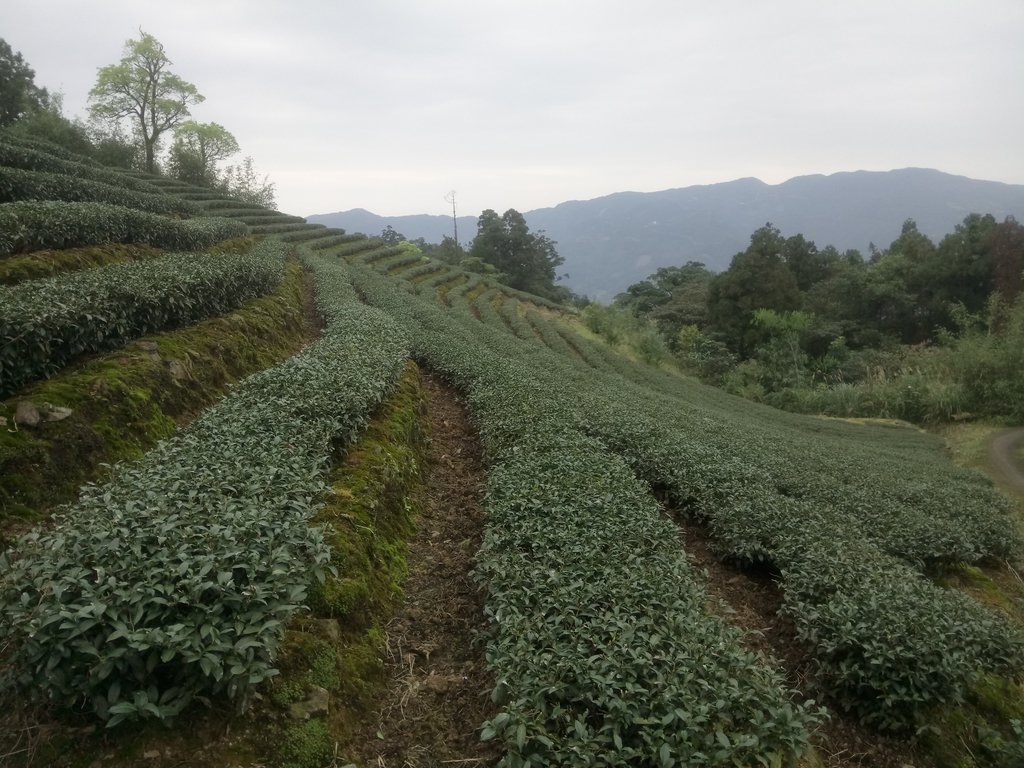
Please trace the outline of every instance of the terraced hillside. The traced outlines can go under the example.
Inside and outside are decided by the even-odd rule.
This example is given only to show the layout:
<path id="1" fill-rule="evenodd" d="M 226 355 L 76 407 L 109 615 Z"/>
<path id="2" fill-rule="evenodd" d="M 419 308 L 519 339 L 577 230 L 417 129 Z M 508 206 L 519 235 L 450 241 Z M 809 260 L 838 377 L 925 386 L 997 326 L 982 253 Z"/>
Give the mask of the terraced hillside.
<path id="1" fill-rule="evenodd" d="M 572 314 L 560 307 L 370 238 L 314 225 L 164 178 L 124 174 L 35 144 L 1 138 L 0 160 L 0 387 L 6 432 L 0 445 L 0 500 L 7 550 L 0 562 L 0 661 L 13 712 L 7 757 L 29 764 L 364 765 L 500 764 L 511 768 L 554 765 L 1014 765 L 1024 730 L 1022 609 L 1010 581 L 1021 547 L 1013 507 L 985 478 L 951 464 L 939 440 L 913 430 L 821 420 L 777 412 L 629 360 L 575 332 Z M 463 407 L 474 434 L 450 439 Z M 447 626 L 443 642 L 416 627 Z M 950 584 L 972 580 L 979 599 Z M 441 657 L 448 667 L 416 677 Z M 472 645 L 475 620 L 486 644 Z M 444 721 L 423 714 L 449 707 Z"/>

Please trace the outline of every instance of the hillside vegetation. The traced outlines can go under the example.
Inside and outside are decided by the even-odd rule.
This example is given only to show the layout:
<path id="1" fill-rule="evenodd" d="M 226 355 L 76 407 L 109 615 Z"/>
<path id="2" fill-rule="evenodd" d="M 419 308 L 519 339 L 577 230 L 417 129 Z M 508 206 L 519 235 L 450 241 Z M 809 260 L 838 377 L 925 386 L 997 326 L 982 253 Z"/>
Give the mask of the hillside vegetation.
<path id="1" fill-rule="evenodd" d="M 748 247 L 734 257 L 729 269 L 715 276 L 700 262 L 663 268 L 618 296 L 612 306 L 589 305 L 583 313 L 589 327 L 612 343 L 627 341 L 641 353 L 674 360 L 684 370 L 733 393 L 790 410 L 844 417 L 896 418 L 927 425 L 984 419 L 1018 425 L 1024 421 L 1024 392 L 1018 384 L 1024 375 L 1024 300 L 1020 291 L 1024 266 L 1024 227 L 1010 216 L 1000 223 L 992 215 L 971 213 L 936 245 L 908 219 L 900 236 L 885 250 L 874 249 L 867 260 L 857 250 L 841 253 L 832 246 L 819 247 L 799 233 L 788 237 L 769 224 L 754 231 Z"/>
<path id="2" fill-rule="evenodd" d="M 0 136 L 0 267 L 21 259 L 0 292 L 0 408 L 7 434 L 0 446 L 5 551 L 0 559 L 0 668 L 8 719 L 29 711 L 36 722 L 9 720 L 6 758 L 27 765 L 173 764 L 148 746 L 232 725 L 194 764 L 342 766 L 363 749 L 353 738 L 381 695 L 386 618 L 400 600 L 408 532 L 415 524 L 423 461 L 421 368 L 464 398 L 485 464 L 482 541 L 471 557 L 483 597 L 484 649 L 492 708 L 476 727 L 505 767 L 554 766 L 843 765 L 844 731 L 894 750 L 878 757 L 963 766 L 1019 766 L 1024 729 L 1022 593 L 1007 585 L 1022 544 L 1013 506 L 983 476 L 952 465 L 940 440 L 914 430 L 831 421 L 776 411 L 625 357 L 574 330 L 574 311 L 398 246 L 317 225 L 162 176 L 92 166 L 9 136 Z M 777 628 L 793 655 L 785 659 L 757 644 L 760 629 L 735 617 L 679 541 L 683 518 L 697 525 L 740 585 L 766 579 L 778 600 Z M 54 467 L 85 484 L 78 493 L 51 481 Z"/>

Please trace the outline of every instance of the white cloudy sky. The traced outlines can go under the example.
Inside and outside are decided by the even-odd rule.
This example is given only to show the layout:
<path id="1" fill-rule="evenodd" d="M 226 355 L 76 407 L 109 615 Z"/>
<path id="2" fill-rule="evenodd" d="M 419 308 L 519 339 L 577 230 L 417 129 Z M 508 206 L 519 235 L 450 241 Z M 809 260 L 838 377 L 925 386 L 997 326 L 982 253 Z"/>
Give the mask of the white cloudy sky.
<path id="1" fill-rule="evenodd" d="M 178 74 L 197 85 L 208 100 L 193 110 L 194 119 L 222 123 L 277 185 L 279 208 L 303 215 L 363 207 L 382 214 L 444 213 L 446 191 L 457 189 L 461 214 L 514 207 L 521 211 L 624 190 L 648 191 L 754 176 L 774 184 L 798 174 L 920 166 L 986 179 L 1024 184 L 1024 3 L 1020 0 L 554 0 L 162 0 L 0 0 L 0 34 L 35 69 L 37 83 L 64 92 L 67 113 L 83 114 L 97 68 L 119 60 L 124 42 L 143 28 L 163 42 Z"/>

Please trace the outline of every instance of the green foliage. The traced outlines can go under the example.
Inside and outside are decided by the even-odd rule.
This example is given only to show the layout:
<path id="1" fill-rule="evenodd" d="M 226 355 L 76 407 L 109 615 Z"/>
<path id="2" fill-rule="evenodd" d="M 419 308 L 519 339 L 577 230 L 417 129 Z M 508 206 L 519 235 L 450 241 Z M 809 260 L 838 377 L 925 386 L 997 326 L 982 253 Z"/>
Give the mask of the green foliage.
<path id="1" fill-rule="evenodd" d="M 44 108 L 34 109 L 3 130 L 2 134 L 5 140 L 25 140 L 41 143 L 46 142 L 54 149 L 65 149 L 77 155 L 92 157 L 95 153 L 94 142 L 89 130 L 79 119 L 70 120 L 63 115 L 63 100 L 61 94 L 50 94 L 48 102 Z"/>
<path id="2" fill-rule="evenodd" d="M 340 246 L 351 244 L 360 247 L 367 247 L 368 240 L 362 235 L 358 233 L 334 235 L 311 244 L 310 245 L 311 250 L 318 251 L 322 251 Z"/>
<path id="3" fill-rule="evenodd" d="M 662 335 L 652 322 L 643 317 L 638 317 L 628 310 L 617 305 L 602 305 L 595 302 L 587 305 L 580 315 L 586 327 L 613 346 L 622 346 L 630 350 L 647 365 L 658 366 L 669 357 L 669 348 Z"/>
<path id="4" fill-rule="evenodd" d="M 531 233 L 522 215 L 514 209 L 509 209 L 500 218 L 494 210 L 484 210 L 478 220 L 478 232 L 472 243 L 469 253 L 471 257 L 491 265 L 504 276 L 509 285 L 517 289 L 549 297 L 554 293 L 555 269 L 564 261 L 557 253 L 554 242 L 541 233 Z"/>
<path id="5" fill-rule="evenodd" d="M 678 330 L 675 341 L 676 356 L 684 368 L 692 372 L 708 383 L 719 384 L 728 371 L 737 363 L 736 356 L 729 351 L 725 344 L 710 338 L 695 325 L 684 325 Z"/>
<path id="6" fill-rule="evenodd" d="M 868 263 L 855 250 L 841 254 L 830 245 L 820 250 L 800 234 L 786 238 L 770 224 L 754 233 L 749 248 L 735 257 L 730 269 L 708 282 L 699 263 L 662 269 L 617 297 L 615 304 L 656 322 L 684 366 L 708 382 L 724 385 L 730 392 L 792 410 L 847 416 L 880 416 L 924 423 L 976 416 L 1021 419 L 1015 383 L 1019 377 L 1016 338 L 1009 311 L 1019 294 L 1024 260 L 1024 228 L 1010 217 L 999 225 L 991 215 L 971 214 L 936 246 L 909 219 L 885 253 L 874 250 Z M 987 327 L 967 328 L 962 321 L 988 312 Z M 999 297 L 999 312 L 987 308 L 993 296 Z M 936 343 L 955 352 L 918 347 Z M 895 362 L 873 363 L 871 359 L 896 356 Z M 616 343 L 621 335 L 613 329 L 607 332 Z M 737 352 L 735 361 L 720 352 Z M 793 318 L 801 318 L 799 327 L 791 327 Z"/>
<path id="7" fill-rule="evenodd" d="M 328 307 L 326 335 L 287 362 L 245 379 L 228 397 L 171 440 L 164 442 L 137 464 L 115 466 L 109 483 L 87 487 L 78 503 L 61 515 L 52 531 L 30 533 L 17 541 L 17 556 L 0 559 L 1 635 L 10 648 L 8 681 L 45 700 L 90 709 L 110 726 L 128 718 L 170 718 L 197 696 L 222 695 L 243 704 L 251 687 L 274 675 L 273 657 L 286 622 L 304 601 L 310 576 L 322 575 L 329 555 L 320 530 L 307 525 L 323 494 L 325 460 L 333 445 L 349 445 L 396 379 L 408 349 L 396 326 L 379 311 L 359 306 L 339 274 L 322 278 L 318 293 Z"/>
<path id="8" fill-rule="evenodd" d="M 464 248 L 449 236 L 444 236 L 440 244 L 427 243 L 421 238 L 414 241 L 424 254 L 432 258 L 446 263 L 450 265 L 459 265 L 469 257 Z M 486 264 L 480 257 L 475 259 L 475 263 Z M 482 266 L 472 271 L 483 271 Z M 496 273 L 497 269 L 493 265 L 489 265 Z"/>
<path id="9" fill-rule="evenodd" d="M 308 231 L 317 229 L 321 230 L 326 230 L 325 225 L 319 224 L 307 224 L 303 221 L 294 223 L 279 223 L 257 224 L 251 226 L 251 233 L 259 235 L 269 235 Z"/>
<path id="10" fill-rule="evenodd" d="M 577 568 L 591 568 L 585 544 L 615 522 L 619 489 L 610 495 L 602 484 L 620 476 L 597 460 L 615 456 L 682 507 L 705 520 L 722 554 L 743 563 L 764 562 L 780 570 L 785 610 L 820 666 L 820 679 L 842 705 L 881 728 L 907 730 L 922 725 L 936 708 L 958 704 L 978 675 L 988 672 L 1017 674 L 1024 664 L 1024 639 L 1000 617 L 963 596 L 934 586 L 919 573 L 938 564 L 1006 557 L 1019 548 L 1006 502 L 977 477 L 954 472 L 936 447 L 910 432 L 898 446 L 894 435 L 777 414 L 643 367 L 624 367 L 611 377 L 583 358 L 538 348 L 536 334 L 488 333 L 498 313 L 481 313 L 477 322 L 450 292 L 451 312 L 441 315 L 388 294 L 368 278 L 359 278 L 366 297 L 414 318 L 420 354 L 467 390 L 493 463 L 487 539 L 480 561 L 491 591 L 497 634 L 489 657 L 504 682 L 496 695 L 508 714 L 487 729 L 507 740 L 510 766 L 563 754 L 620 754 L 617 744 L 598 746 L 607 710 L 589 698 L 590 685 L 612 674 L 551 652 L 563 638 L 597 638 L 578 650 L 590 660 L 627 659 L 645 647 L 639 631 L 629 651 L 605 649 L 587 608 L 590 584 L 615 585 L 613 571 L 574 578 Z M 629 562 L 633 590 L 644 591 L 644 567 L 616 549 L 616 541 L 633 541 L 623 528 L 597 546 L 601 564 Z M 656 553 L 667 534 L 655 534 L 628 549 L 671 573 Z M 599 605 L 628 608 L 628 627 L 645 627 L 626 596 L 614 595 Z M 674 742 L 669 757 L 693 761 L 693 754 Z M 649 706 L 656 707 L 662 693 L 643 686 Z M 639 516 L 644 503 L 634 498 L 626 506 Z M 612 666 L 621 690 L 631 679 Z M 639 753 L 657 759 L 652 743 Z M 463 325 L 472 342 L 458 343 Z M 497 480 L 520 465 L 507 483 Z M 499 585 L 514 578 L 507 595 Z M 508 329 L 519 328 L 510 312 Z"/>
<path id="11" fill-rule="evenodd" d="M 729 269 L 712 279 L 708 294 L 708 321 L 710 326 L 733 349 L 748 357 L 759 338 L 751 323 L 755 310 L 764 308 L 782 311 L 799 309 L 800 293 L 797 280 L 783 259 L 786 242 L 777 228 L 769 224 L 753 233 L 749 248 L 734 257 Z"/>
<path id="12" fill-rule="evenodd" d="M 116 128 L 126 119 L 140 140 L 145 154 L 145 170 L 151 173 L 155 171 L 155 153 L 160 137 L 169 130 L 180 124 L 190 115 L 189 107 L 205 100 L 194 85 L 184 80 L 169 70 L 171 63 L 162 45 L 155 37 L 140 30 L 140 39 L 126 41 L 124 54 L 119 62 L 99 69 L 96 82 L 89 95 L 91 116 Z"/>
<path id="13" fill-rule="evenodd" d="M 450 292 L 451 312 L 442 311 L 431 299 L 415 300 L 365 271 L 353 271 L 361 294 L 407 324 L 418 356 L 466 392 L 492 464 L 487 493 L 488 523 L 477 572 L 487 585 L 493 632 L 486 655 L 500 682 L 493 695 L 504 711 L 484 726 L 484 738 L 501 738 L 508 751 L 502 765 L 583 764 L 598 755 L 610 765 L 686 765 L 785 764 L 803 749 L 807 727 L 816 717 L 809 707 L 791 704 L 775 670 L 742 648 L 738 633 L 706 611 L 706 597 L 694 580 L 676 544 L 672 526 L 664 520 L 645 486 L 603 442 L 587 434 L 591 426 L 583 415 L 593 403 L 577 407 L 573 402 L 588 387 L 575 375 L 567 387 L 565 358 L 550 352 L 540 354 L 535 340 L 522 342 L 506 332 L 472 319 L 464 293 Z"/>
<path id="14" fill-rule="evenodd" d="M 236 212 L 229 209 L 222 209 L 210 214 L 220 216 L 229 216 L 250 226 L 267 226 L 279 224 L 306 224 L 305 218 L 283 214 L 270 210 L 244 210 Z"/>
<path id="15" fill-rule="evenodd" d="M 405 236 L 395 230 L 391 225 L 387 225 L 384 230 L 382 230 L 380 237 L 381 241 L 387 245 L 395 245 L 408 239 Z"/>
<path id="16" fill-rule="evenodd" d="M 343 229 L 326 228 L 322 225 L 314 224 L 307 224 L 305 229 L 288 232 L 280 234 L 277 237 L 280 241 L 292 244 L 303 243 L 309 243 L 323 239 L 332 238 L 340 234 L 345 233 Z"/>
<path id="17" fill-rule="evenodd" d="M 701 263 L 691 261 L 680 267 L 662 267 L 648 278 L 630 286 L 626 292 L 615 297 L 615 306 L 627 308 L 639 317 L 649 317 L 654 320 L 665 338 L 673 340 L 681 328 L 687 325 L 702 326 L 706 323 L 708 290 L 713 274 Z"/>
<path id="18" fill-rule="evenodd" d="M 172 436 L 178 423 L 220 400 L 231 385 L 247 375 L 279 362 L 300 349 L 306 329 L 302 310 L 301 269 L 290 263 L 281 286 L 275 293 L 246 303 L 241 309 L 178 330 L 148 337 L 146 346 L 155 345 L 156 352 L 144 350 L 141 343 L 93 358 L 26 389 L 0 406 L 0 415 L 11 421 L 20 400 L 70 409 L 73 413 L 64 420 L 16 430 L 0 430 L 0 518 L 20 517 L 37 520 L 56 505 L 75 500 L 79 486 L 102 475 L 102 465 L 139 458 L 160 440 Z M 171 374 L 175 363 L 188 375 L 184 381 Z"/>
<path id="19" fill-rule="evenodd" d="M 149 194 L 161 194 L 158 188 L 142 180 L 82 161 L 86 159 L 71 160 L 41 149 L 35 149 L 23 144 L 7 141 L 5 136 L 0 135 L 0 166 L 25 170 L 67 175 L 82 179 L 101 182 L 107 185 Z"/>
<path id="20" fill-rule="evenodd" d="M 275 208 L 275 184 L 269 180 L 269 176 L 265 175 L 261 178 L 255 169 L 252 156 L 246 156 L 240 164 L 227 167 L 221 177 L 220 186 L 227 194 L 240 201 L 269 208 Z"/>
<path id="21" fill-rule="evenodd" d="M 584 324 L 588 329 L 602 338 L 609 344 L 613 346 L 620 344 L 625 338 L 627 331 L 627 327 L 630 323 L 626 315 L 610 306 L 594 302 L 586 306 L 580 315 Z"/>
<path id="22" fill-rule="evenodd" d="M 32 111 L 44 109 L 50 97 L 45 88 L 38 87 L 34 81 L 35 72 L 24 60 L 19 52 L 15 52 L 5 40 L 0 39 L 0 127 L 8 126 Z"/>
<path id="23" fill-rule="evenodd" d="M 131 260 L 139 260 L 162 255 L 162 250 L 146 245 L 103 244 L 102 245 L 56 250 L 41 251 L 0 259 L 0 285 L 12 285 L 25 280 L 52 276 L 60 273 L 85 269 Z"/>
<path id="24" fill-rule="evenodd" d="M 49 376 L 80 355 L 116 348 L 139 336 L 199 320 L 233 309 L 246 300 L 270 292 L 281 279 L 283 262 L 281 245 L 266 242 L 241 255 L 174 254 L 141 262 L 128 262 L 36 280 L 0 289 L 0 395 L 14 392 L 33 379 Z"/>
<path id="25" fill-rule="evenodd" d="M 901 354 L 884 355 L 842 352 L 842 362 L 828 357 L 815 362 L 819 369 L 833 369 L 825 381 L 817 385 L 788 387 L 762 397 L 773 405 L 799 412 L 844 416 L 861 416 L 902 419 L 918 423 L 942 423 L 967 416 L 1006 419 L 1013 423 L 1024 423 L 1024 398 L 1018 384 L 1024 374 L 1024 308 L 1020 299 L 1009 308 L 994 296 L 987 323 L 954 307 L 949 313 L 961 327 L 959 333 L 941 333 L 942 346 L 905 349 Z"/>
<path id="26" fill-rule="evenodd" d="M 668 356 L 668 349 L 661 335 L 653 328 L 645 328 L 634 342 L 634 349 L 641 360 L 648 365 L 659 366 Z"/>
<path id="27" fill-rule="evenodd" d="M 282 768 L 322 768 L 330 759 L 333 753 L 334 740 L 327 726 L 322 720 L 312 719 L 291 726 L 287 729 L 279 756 Z"/>
<path id="28" fill-rule="evenodd" d="M 213 187 L 218 181 L 219 175 L 217 164 L 239 151 L 239 146 L 234 136 L 218 123 L 201 123 L 190 120 L 177 124 L 174 128 L 175 141 L 170 150 L 169 169 L 175 178 L 197 185 Z"/>
<path id="29" fill-rule="evenodd" d="M 244 235 L 247 230 L 243 224 L 227 219 L 204 218 L 177 220 L 130 208 L 102 203 L 41 201 L 33 202 L 0 203 L 0 256 L 44 249 L 57 249 L 105 243 L 142 243 L 174 250 L 194 250 L 207 247 L 219 241 Z"/>
<path id="30" fill-rule="evenodd" d="M 199 215 L 202 211 L 197 205 L 170 195 L 142 192 L 107 183 L 61 174 L 30 171 L 7 167 L 0 167 L 0 203 L 19 201 L 50 201 L 106 203 L 155 213 L 177 215 L 186 217 Z"/>
<path id="31" fill-rule="evenodd" d="M 46 155 L 73 162 L 89 165 L 96 168 L 101 167 L 101 163 L 84 152 L 58 144 L 44 136 L 27 135 L 23 131 L 11 128 L 0 131 L 0 140 L 3 144 L 16 146 L 42 153 Z"/>
<path id="32" fill-rule="evenodd" d="M 768 338 L 756 350 L 755 358 L 761 365 L 763 373 L 761 382 L 766 389 L 773 391 L 800 383 L 805 379 L 808 359 L 803 347 L 804 339 L 814 323 L 813 315 L 800 311 L 779 312 L 769 309 L 758 309 L 753 313 L 752 324 L 763 331 Z"/>

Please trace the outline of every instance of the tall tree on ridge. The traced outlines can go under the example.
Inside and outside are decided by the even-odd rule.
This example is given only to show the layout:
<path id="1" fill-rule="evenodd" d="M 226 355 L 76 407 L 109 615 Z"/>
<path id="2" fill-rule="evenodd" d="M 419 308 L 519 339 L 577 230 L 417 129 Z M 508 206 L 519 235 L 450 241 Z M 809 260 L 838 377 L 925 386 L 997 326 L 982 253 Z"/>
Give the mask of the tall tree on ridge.
<path id="1" fill-rule="evenodd" d="M 549 297 L 555 295 L 555 269 L 564 262 L 555 249 L 555 242 L 541 232 L 531 233 L 522 214 L 511 208 L 500 216 L 491 208 L 483 211 L 478 221 L 478 232 L 472 243 L 469 255 L 493 266 L 507 277 L 509 285 L 518 289 Z"/>
<path id="2" fill-rule="evenodd" d="M 96 84 L 90 92 L 90 111 L 93 117 L 116 125 L 126 118 L 130 120 L 144 147 L 146 170 L 152 173 L 155 168 L 155 155 L 160 137 L 190 116 L 189 107 L 205 100 L 196 87 L 167 69 L 172 63 L 166 54 L 163 45 L 153 36 L 140 30 L 140 39 L 126 41 L 124 54 L 119 63 L 99 68 Z"/>

